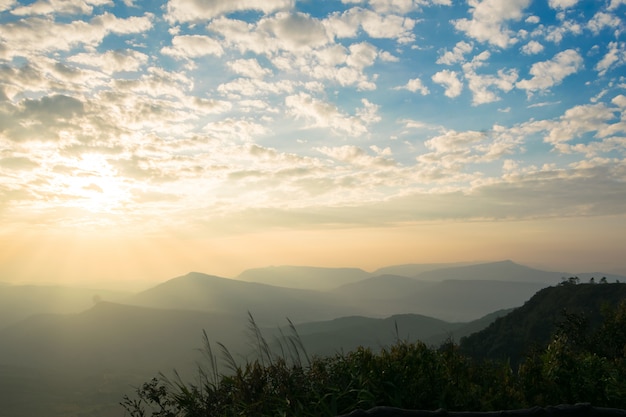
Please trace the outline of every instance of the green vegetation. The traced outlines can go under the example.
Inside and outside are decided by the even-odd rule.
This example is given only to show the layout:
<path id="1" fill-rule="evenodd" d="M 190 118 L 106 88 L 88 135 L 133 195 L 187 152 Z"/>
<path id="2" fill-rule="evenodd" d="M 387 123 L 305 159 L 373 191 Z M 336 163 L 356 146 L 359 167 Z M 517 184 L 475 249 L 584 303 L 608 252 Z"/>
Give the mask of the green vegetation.
<path id="1" fill-rule="evenodd" d="M 511 366 L 511 361 L 472 357 L 462 353 L 458 345 L 450 341 L 436 348 L 420 342 L 412 343 L 399 340 L 392 346 L 376 352 L 361 347 L 349 353 L 325 357 L 308 358 L 293 325 L 291 334 L 282 336 L 277 355 L 272 353 L 267 342 L 252 319 L 250 328 L 258 353 L 257 358 L 239 365 L 224 346 L 219 346 L 231 372 L 219 373 L 216 356 L 205 334 L 206 367 L 201 365 L 196 383 L 185 383 L 179 378 L 173 381 L 163 376 L 156 378 L 139 388 L 134 398 L 126 397 L 122 404 L 131 417 L 195 416 L 332 416 L 382 405 L 413 409 L 436 409 L 485 411 L 584 402 L 598 406 L 626 408 L 626 301 L 614 307 L 603 307 L 603 320 L 595 327 L 589 325 L 582 313 L 565 313 L 546 347 L 535 348 L 516 366 Z"/>

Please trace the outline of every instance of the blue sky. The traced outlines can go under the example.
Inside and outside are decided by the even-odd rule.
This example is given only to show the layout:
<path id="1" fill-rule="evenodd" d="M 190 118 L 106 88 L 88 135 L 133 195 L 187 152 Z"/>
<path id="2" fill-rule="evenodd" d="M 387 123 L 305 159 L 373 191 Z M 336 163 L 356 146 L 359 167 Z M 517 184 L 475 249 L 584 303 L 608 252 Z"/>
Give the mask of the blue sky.
<path id="1" fill-rule="evenodd" d="M 626 272 L 618 246 L 626 243 L 616 230 L 624 230 L 626 207 L 626 0 L 587 1 L 583 0 L 345 0 L 341 1 L 243 0 L 112 1 L 108 0 L 0 0 L 0 236 L 5 255 L 0 261 L 0 273 L 26 280 L 58 268 L 60 255 L 48 243 L 69 241 L 102 254 L 117 240 L 131 241 L 145 253 L 162 251 L 167 273 L 192 268 L 231 274 L 246 267 L 273 263 L 340 264 L 369 267 L 408 262 L 510 258 L 553 268 L 601 268 Z M 42 270 L 24 264 L 30 249 L 40 253 Z M 110 258 L 92 253 L 85 259 L 110 264 Z M 415 235 L 438 244 L 414 243 Z M 538 234 L 515 240 L 530 229 Z M 148 274 L 137 265 L 132 274 Z"/>

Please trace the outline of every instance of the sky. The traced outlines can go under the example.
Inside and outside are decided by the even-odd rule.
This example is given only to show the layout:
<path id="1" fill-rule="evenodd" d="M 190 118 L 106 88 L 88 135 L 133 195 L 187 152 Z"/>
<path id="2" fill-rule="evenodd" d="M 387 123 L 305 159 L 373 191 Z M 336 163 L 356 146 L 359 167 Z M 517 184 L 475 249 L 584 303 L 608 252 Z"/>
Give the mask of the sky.
<path id="1" fill-rule="evenodd" d="M 121 283 L 165 279 L 195 271 L 231 277 L 248 268 L 275 265 L 351 266 L 371 270 L 391 264 L 512 259 L 528 265 L 568 272 L 626 272 L 626 0 L 263 0 L 44 0 L 28 1 L 0 0 L 0 282 Z"/>

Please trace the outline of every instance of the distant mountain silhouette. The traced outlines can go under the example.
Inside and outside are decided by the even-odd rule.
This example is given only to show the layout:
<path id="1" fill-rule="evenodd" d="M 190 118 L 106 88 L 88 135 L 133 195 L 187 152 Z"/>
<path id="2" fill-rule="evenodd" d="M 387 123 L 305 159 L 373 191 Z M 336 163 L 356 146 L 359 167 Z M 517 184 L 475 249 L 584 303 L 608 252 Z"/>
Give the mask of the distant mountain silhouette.
<path id="1" fill-rule="evenodd" d="M 371 274 L 359 268 L 333 268 L 301 266 L 269 266 L 271 267 L 248 269 L 240 274 L 237 279 L 244 281 L 260 283 L 289 288 L 308 289 L 324 291 L 332 289 L 347 283 L 355 282 L 370 277 Z"/>
<path id="2" fill-rule="evenodd" d="M 562 277 L 569 277 L 569 274 L 561 272 L 544 271 L 535 269 L 521 265 L 509 260 L 478 264 L 448 268 L 444 268 L 420 273 L 416 277 L 421 280 L 433 281 L 456 280 L 482 280 L 505 281 L 534 282 L 540 282 L 549 285 L 554 285 L 559 283 Z"/>
<path id="3" fill-rule="evenodd" d="M 563 312 L 584 314 L 592 327 L 601 323 L 601 308 L 604 304 L 615 305 L 622 300 L 626 299 L 626 284 L 609 283 L 607 284 L 569 284 L 550 287 L 541 290 L 520 307 L 495 321 L 485 329 L 463 339 L 460 344 L 462 351 L 476 357 L 499 359 L 510 359 L 514 363 L 518 363 L 532 346 L 536 346 L 543 349 L 556 329 L 558 323 L 564 319 Z"/>
<path id="4" fill-rule="evenodd" d="M 345 284 L 331 291 L 332 293 L 353 299 L 359 299 L 365 302 L 370 302 L 374 300 L 389 300 L 403 298 L 408 294 L 413 294 L 422 290 L 435 283 L 422 281 L 410 277 L 390 274 L 384 274 L 365 279 L 354 283 Z"/>
<path id="5" fill-rule="evenodd" d="M 407 313 L 423 315 L 453 322 L 465 322 L 477 319 L 498 310 L 520 306 L 540 289 L 548 285 L 540 282 L 530 282 L 475 280 L 461 280 L 429 281 L 391 275 L 384 275 L 370 278 L 356 283 L 348 284 L 331 291 L 346 302 L 353 305 L 367 306 L 367 317 L 387 317 L 391 315 Z"/>
<path id="6" fill-rule="evenodd" d="M 276 325 L 288 317 L 295 322 L 334 318 L 340 316 L 363 313 L 365 309 L 344 303 L 331 294 L 309 290 L 279 287 L 270 285 L 225 278 L 193 272 L 186 275 L 172 279 L 135 295 L 128 300 L 129 304 L 159 308 L 189 309 L 235 315 L 243 318 L 247 317 L 247 311 L 251 312 L 257 321 L 263 324 Z"/>
<path id="7" fill-rule="evenodd" d="M 475 264 L 478 262 L 458 262 L 456 263 L 435 263 L 413 264 L 407 264 L 387 266 L 376 270 L 371 274 L 375 276 L 380 275 L 398 275 L 410 277 L 414 277 L 421 273 L 446 268 L 462 267 Z"/>

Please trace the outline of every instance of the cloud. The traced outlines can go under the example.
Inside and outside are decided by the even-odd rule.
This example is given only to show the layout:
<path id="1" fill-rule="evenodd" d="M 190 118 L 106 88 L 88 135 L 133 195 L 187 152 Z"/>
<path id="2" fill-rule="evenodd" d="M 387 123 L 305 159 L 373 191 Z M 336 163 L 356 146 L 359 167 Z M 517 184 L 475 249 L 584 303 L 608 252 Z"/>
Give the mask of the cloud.
<path id="1" fill-rule="evenodd" d="M 472 51 L 473 45 L 470 43 L 463 41 L 459 41 L 454 47 L 452 51 L 446 51 L 440 55 L 436 62 L 438 64 L 452 65 L 452 64 L 464 61 L 464 55 Z"/>
<path id="2" fill-rule="evenodd" d="M 391 159 L 386 158 L 382 156 L 369 156 L 366 151 L 356 146 L 350 145 L 345 145 L 338 147 L 320 147 L 316 148 L 317 151 L 338 161 L 353 165 L 365 167 L 391 167 L 395 165 L 395 162 Z"/>
<path id="3" fill-rule="evenodd" d="M 55 51 L 67 51 L 77 46 L 82 45 L 94 47 L 100 44 L 105 36 L 111 33 L 122 34 L 130 34 L 143 33 L 152 27 L 153 16 L 149 13 L 143 16 L 124 18 L 119 18 L 109 13 L 105 13 L 94 17 L 89 21 L 76 20 L 69 23 L 60 23 L 48 18 L 32 17 L 4 24 L 0 39 L 4 40 L 10 47 L 4 54 L 9 57 L 18 55 L 23 56 L 25 52 L 37 53 Z"/>
<path id="4" fill-rule="evenodd" d="M 395 89 L 405 89 L 413 93 L 418 92 L 422 95 L 424 96 L 429 94 L 430 93 L 429 89 L 425 86 L 419 78 L 415 78 L 409 80 L 406 85 L 399 87 L 395 87 Z"/>
<path id="5" fill-rule="evenodd" d="M 593 17 L 587 24 L 587 28 L 597 35 L 602 29 L 607 28 L 615 28 L 621 26 L 621 20 L 616 16 L 610 13 L 601 12 L 597 12 Z"/>
<path id="6" fill-rule="evenodd" d="M 608 46 L 609 50 L 605 55 L 596 65 L 594 69 L 598 71 L 598 75 L 604 76 L 609 69 L 613 66 L 625 65 L 626 61 L 626 43 L 622 42 L 621 43 L 615 42 L 609 42 Z"/>
<path id="7" fill-rule="evenodd" d="M 198 22 L 211 19 L 234 12 L 250 10 L 259 11 L 263 13 L 268 14 L 283 10 L 288 10 L 294 7 L 294 0 L 265 0 L 261 2 L 253 0 L 169 0 L 167 4 L 167 12 L 165 17 L 170 23 L 183 22 Z"/>
<path id="8" fill-rule="evenodd" d="M 549 6 L 553 9 L 565 9 L 570 8 L 574 6 L 578 3 L 579 0 L 548 0 L 548 2 Z"/>
<path id="9" fill-rule="evenodd" d="M 520 48 L 520 50 L 523 54 L 530 55 L 534 55 L 542 52 L 544 49 L 543 45 L 536 41 L 532 40 Z"/>
<path id="10" fill-rule="evenodd" d="M 620 5 L 626 5 L 626 0 L 611 0 L 611 1 L 607 9 L 608 10 L 613 10 L 617 9 Z"/>
<path id="11" fill-rule="evenodd" d="M 22 6 L 14 9 L 11 13 L 18 16 L 31 15 L 62 14 L 66 14 L 70 15 L 77 14 L 92 14 L 94 6 L 112 5 L 112 0 L 39 0 L 26 6 Z"/>
<path id="12" fill-rule="evenodd" d="M 448 70 L 443 70 L 434 74 L 432 77 L 433 82 L 445 86 L 445 96 L 452 98 L 459 96 L 462 92 L 463 84 L 457 77 L 457 72 Z"/>
<path id="13" fill-rule="evenodd" d="M 11 9 L 16 2 L 16 0 L 0 0 L 0 12 Z"/>
<path id="14" fill-rule="evenodd" d="M 615 118 L 614 109 L 608 107 L 602 102 L 597 104 L 576 106 L 569 109 L 561 116 L 559 120 L 548 129 L 548 133 L 544 139 L 546 142 L 556 146 L 581 136 L 586 133 L 595 131 L 598 137 L 604 137 L 616 133 L 615 128 L 619 129 L 621 125 L 607 125 L 607 122 Z M 621 126 L 623 131 L 626 126 Z"/>
<path id="15" fill-rule="evenodd" d="M 328 128 L 339 133 L 340 132 L 353 136 L 358 136 L 366 133 L 367 129 L 363 119 L 342 114 L 337 107 L 327 102 L 321 101 L 305 93 L 300 93 L 286 97 L 285 102 L 289 113 L 297 119 L 304 119 L 310 123 L 307 127 L 322 128 Z M 369 121 L 371 119 L 371 113 L 367 113 Z"/>
<path id="16" fill-rule="evenodd" d="M 177 58 L 184 59 L 189 59 L 209 55 L 222 56 L 224 52 L 220 43 L 216 40 L 210 37 L 201 35 L 182 35 L 173 37 L 172 42 L 172 46 L 162 47 L 161 53 Z"/>
<path id="17" fill-rule="evenodd" d="M 230 61 L 226 64 L 237 74 L 246 77 L 251 78 L 255 78 L 259 79 L 271 74 L 271 70 L 266 68 L 262 68 L 256 59 L 237 59 L 239 60 Z"/>
<path id="18" fill-rule="evenodd" d="M 506 26 L 506 22 L 510 20 L 517 21 L 523 17 L 523 11 L 530 5 L 530 0 L 511 0 L 507 1 L 495 0 L 467 0 L 470 6 L 471 20 L 464 18 L 453 21 L 454 26 L 458 30 L 464 32 L 470 37 L 480 42 L 486 42 L 504 49 L 517 42 L 513 32 Z"/>
<path id="19" fill-rule="evenodd" d="M 555 85 L 559 84 L 563 79 L 569 75 L 576 73 L 581 67 L 583 63 L 582 57 L 576 50 L 568 49 L 557 54 L 550 60 L 536 63 L 532 65 L 529 72 L 533 77 L 529 79 L 522 80 L 516 83 L 516 88 L 527 90 L 529 93 L 535 91 L 548 89 Z"/>
<path id="20" fill-rule="evenodd" d="M 335 12 L 325 19 L 324 23 L 330 35 L 339 38 L 348 38 L 355 37 L 359 28 L 362 28 L 365 33 L 372 38 L 383 39 L 394 39 L 400 43 L 412 43 L 415 39 L 413 28 L 417 22 L 413 19 L 397 15 L 382 15 L 370 10 L 358 8 L 353 8 L 341 13 Z"/>
<path id="21" fill-rule="evenodd" d="M 582 26 L 578 23 L 574 21 L 568 20 L 562 22 L 560 26 L 551 26 L 545 29 L 545 39 L 551 42 L 558 44 L 562 41 L 565 35 L 569 33 L 576 35 L 580 35 L 582 32 Z M 540 30 L 538 30 L 537 33 L 533 32 L 533 35 L 539 35 Z"/>
<path id="22" fill-rule="evenodd" d="M 113 74 L 119 72 L 134 72 L 140 70 L 148 61 L 148 57 L 146 54 L 130 49 L 124 50 L 110 50 L 101 54 L 95 53 L 81 53 L 69 57 L 68 61 L 75 63 L 97 68 L 107 74 Z"/>

